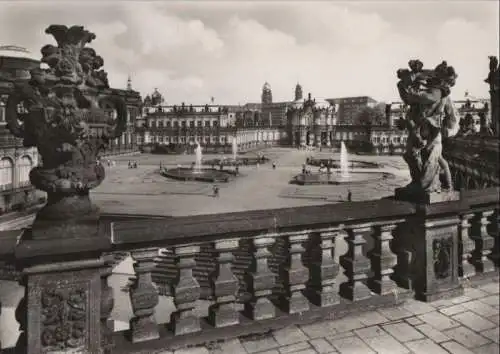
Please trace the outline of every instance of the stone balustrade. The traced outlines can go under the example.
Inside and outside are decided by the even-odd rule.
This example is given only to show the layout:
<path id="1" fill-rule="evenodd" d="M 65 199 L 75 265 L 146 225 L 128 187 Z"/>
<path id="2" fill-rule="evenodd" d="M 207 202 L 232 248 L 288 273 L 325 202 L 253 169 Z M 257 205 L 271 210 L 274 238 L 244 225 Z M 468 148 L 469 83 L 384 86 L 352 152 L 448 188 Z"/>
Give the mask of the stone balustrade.
<path id="1" fill-rule="evenodd" d="M 24 299 L 19 304 L 16 317 L 22 331 L 17 348 L 3 348 L 5 353 L 83 352 L 88 353 L 156 353 L 185 346 L 280 328 L 293 323 L 304 323 L 326 318 L 333 319 L 379 306 L 391 306 L 409 297 L 425 301 L 462 295 L 462 279 L 486 278 L 498 272 L 498 229 L 499 219 L 498 188 L 463 191 L 460 200 L 422 205 L 388 199 L 360 202 L 163 219 L 103 221 L 99 230 L 101 242 L 62 240 L 60 249 L 47 249 L 39 239 L 29 249 L 18 242 L 16 233 L 0 234 L 0 264 L 4 270 L 3 279 L 17 279 L 25 288 Z M 132 312 L 128 331 L 115 331 L 111 317 L 118 290 L 111 287 L 109 280 L 113 266 L 122 259 L 125 252 L 131 255 L 135 274 L 128 288 Z M 169 321 L 160 321 L 162 297 L 171 302 L 173 310 Z"/>

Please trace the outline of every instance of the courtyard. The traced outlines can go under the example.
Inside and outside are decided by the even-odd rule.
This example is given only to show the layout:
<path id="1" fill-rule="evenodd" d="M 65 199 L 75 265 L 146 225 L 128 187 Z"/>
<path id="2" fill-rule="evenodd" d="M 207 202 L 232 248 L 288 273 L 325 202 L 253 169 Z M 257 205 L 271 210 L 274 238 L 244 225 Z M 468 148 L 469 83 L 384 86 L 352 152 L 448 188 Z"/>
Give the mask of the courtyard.
<path id="1" fill-rule="evenodd" d="M 160 164 L 165 167 L 175 167 L 179 165 L 189 167 L 195 159 L 194 155 L 157 155 L 145 154 L 130 156 L 122 156 L 115 158 L 116 166 L 106 167 L 106 178 L 101 186 L 92 191 L 92 197 L 95 203 L 100 206 L 103 212 L 114 214 L 140 214 L 170 216 L 182 216 L 301 206 L 343 202 L 347 201 L 348 188 L 352 193 L 352 201 L 376 199 L 393 195 L 395 188 L 402 186 L 409 182 L 409 172 L 401 156 L 367 156 L 349 155 L 350 160 L 359 160 L 379 163 L 383 171 L 392 174 L 393 178 L 364 184 L 342 185 L 317 185 L 301 186 L 289 184 L 293 177 L 300 173 L 307 157 L 339 159 L 338 154 L 327 151 L 307 152 L 289 148 L 272 148 L 261 151 L 271 162 L 257 166 L 241 166 L 239 177 L 228 183 L 220 183 L 220 197 L 213 198 L 213 184 L 193 181 L 178 181 L 165 178 L 159 174 Z M 138 169 L 128 169 L 128 161 L 137 161 Z M 222 156 L 208 155 L 204 159 L 219 158 Z M 310 165 L 311 172 L 317 172 L 318 168 Z M 276 163 L 276 170 L 272 168 L 272 160 Z"/>

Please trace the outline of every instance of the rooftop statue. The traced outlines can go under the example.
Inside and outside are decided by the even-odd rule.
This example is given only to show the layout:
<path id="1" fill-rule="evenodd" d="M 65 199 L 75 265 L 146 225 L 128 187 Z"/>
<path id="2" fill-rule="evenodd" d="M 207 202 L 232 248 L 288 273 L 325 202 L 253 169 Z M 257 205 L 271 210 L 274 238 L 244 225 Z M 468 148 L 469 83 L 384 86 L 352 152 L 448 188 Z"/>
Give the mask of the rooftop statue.
<path id="1" fill-rule="evenodd" d="M 418 60 L 410 60 L 409 65 L 410 69 L 399 69 L 397 75 L 400 80 L 397 85 L 401 98 L 405 104 L 409 106 L 409 110 L 401 126 L 409 130 L 409 135 L 404 158 L 409 167 L 412 181 L 409 185 L 398 191 L 407 196 L 420 196 L 426 193 L 438 192 L 449 190 L 453 187 L 450 170 L 447 162 L 442 155 L 442 139 L 456 135 L 459 127 L 459 122 L 450 97 L 451 88 L 455 85 L 457 75 L 452 67 L 444 61 L 432 70 L 423 70 L 423 63 Z M 442 176 L 443 184 L 439 177 Z"/>
<path id="2" fill-rule="evenodd" d="M 24 138 L 24 147 L 37 147 L 42 159 L 43 164 L 34 168 L 30 174 L 30 181 L 37 188 L 48 193 L 48 203 L 37 215 L 33 228 L 42 225 L 51 227 L 59 221 L 68 223 L 85 218 L 96 219 L 98 210 L 90 202 L 89 191 L 101 183 L 105 175 L 104 167 L 97 162 L 98 154 L 105 148 L 111 139 L 118 138 L 126 127 L 126 105 L 122 99 L 113 95 L 109 87 L 106 71 L 100 69 L 105 61 L 92 49 L 84 46 L 97 37 L 80 26 L 51 25 L 44 31 L 55 38 L 58 46 L 46 45 L 41 50 L 42 57 L 41 62 L 48 64 L 48 69 L 37 68 L 31 71 L 31 81 L 14 83 L 15 89 L 8 99 L 6 113 L 7 126 L 15 136 Z M 89 122 L 98 122 L 105 125 L 105 133 L 97 136 L 92 132 Z M 17 107 L 20 102 L 29 113 L 20 117 L 17 113 Z M 109 107 L 116 113 L 116 120 L 109 115 Z M 105 103 L 108 107 L 107 111 L 103 109 Z"/>

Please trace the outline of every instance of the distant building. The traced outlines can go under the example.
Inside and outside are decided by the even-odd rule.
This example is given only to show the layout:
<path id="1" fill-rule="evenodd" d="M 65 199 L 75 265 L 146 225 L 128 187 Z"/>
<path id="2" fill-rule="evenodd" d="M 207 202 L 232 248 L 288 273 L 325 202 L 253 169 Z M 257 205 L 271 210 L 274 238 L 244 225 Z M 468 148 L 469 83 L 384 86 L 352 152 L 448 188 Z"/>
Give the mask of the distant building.
<path id="1" fill-rule="evenodd" d="M 366 96 L 358 96 L 356 97 L 332 98 L 326 100 L 333 105 L 336 105 L 338 108 L 336 113 L 337 115 L 337 125 L 358 125 L 357 119 L 361 110 L 365 107 L 375 107 L 377 101 L 370 97 Z"/>
<path id="2" fill-rule="evenodd" d="M 474 127 L 477 133 L 480 129 L 480 119 L 481 115 L 485 116 L 487 124 L 491 122 L 490 112 L 488 99 L 477 98 L 472 96 L 467 90 L 462 97 L 454 97 L 453 102 L 461 121 L 465 119 L 466 115 L 471 115 L 474 122 Z"/>
<path id="3" fill-rule="evenodd" d="M 38 150 L 34 147 L 24 147 L 22 139 L 14 137 L 6 127 L 6 106 L 8 97 L 14 88 L 13 81 L 25 81 L 31 79 L 30 70 L 40 66 L 40 62 L 32 57 L 31 53 L 23 48 L 15 46 L 0 46 L 0 214 L 15 210 L 19 210 L 38 203 L 37 196 L 34 189 L 31 185 L 29 177 L 30 170 L 38 164 L 39 160 Z M 18 107 L 18 114 L 24 114 L 24 109 L 21 103 Z"/>

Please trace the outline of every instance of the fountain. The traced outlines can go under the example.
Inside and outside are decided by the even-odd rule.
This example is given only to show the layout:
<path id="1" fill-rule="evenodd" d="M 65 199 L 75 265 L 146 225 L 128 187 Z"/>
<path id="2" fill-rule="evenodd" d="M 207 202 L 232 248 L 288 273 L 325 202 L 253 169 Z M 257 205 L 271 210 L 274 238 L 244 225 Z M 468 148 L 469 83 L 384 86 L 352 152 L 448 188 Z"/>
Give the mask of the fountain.
<path id="1" fill-rule="evenodd" d="M 348 179 L 349 177 L 349 173 L 348 156 L 346 147 L 344 142 L 342 140 L 341 144 L 340 161 L 340 175 L 342 179 Z"/>
<path id="2" fill-rule="evenodd" d="M 232 142 L 232 150 L 233 160 L 236 161 L 237 159 L 238 148 L 236 139 L 237 138 L 233 137 Z"/>
<path id="3" fill-rule="evenodd" d="M 202 149 L 198 141 L 195 150 L 195 161 L 194 170 L 193 172 L 197 174 L 201 173 L 202 159 Z"/>

